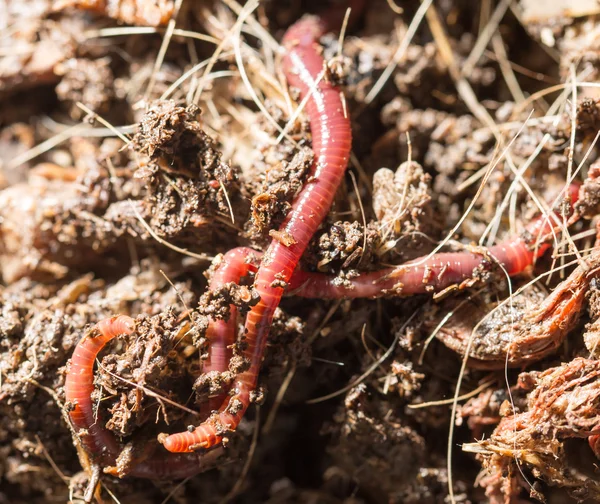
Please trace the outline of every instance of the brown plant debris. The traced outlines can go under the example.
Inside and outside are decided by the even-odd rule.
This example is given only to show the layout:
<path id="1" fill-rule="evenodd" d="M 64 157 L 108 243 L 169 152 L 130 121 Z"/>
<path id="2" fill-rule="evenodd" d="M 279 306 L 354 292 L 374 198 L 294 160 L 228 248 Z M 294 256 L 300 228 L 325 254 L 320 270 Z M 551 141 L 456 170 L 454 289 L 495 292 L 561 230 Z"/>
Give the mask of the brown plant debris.
<path id="1" fill-rule="evenodd" d="M 509 413 L 500 421 L 490 438 L 467 448 L 478 452 L 485 469 L 480 478 L 480 482 L 493 502 L 508 502 L 504 499 L 515 497 L 523 490 L 528 491 L 528 486 L 520 471 L 527 470 L 550 485 L 566 488 L 570 494 L 579 499 L 597 499 L 600 495 L 600 486 L 597 479 L 593 474 L 593 452 L 586 440 L 598 427 L 600 420 L 600 361 L 580 358 L 542 372 L 523 373 L 519 379 L 520 388 L 529 392 L 525 411 L 512 413 L 509 405 L 505 410 Z"/>

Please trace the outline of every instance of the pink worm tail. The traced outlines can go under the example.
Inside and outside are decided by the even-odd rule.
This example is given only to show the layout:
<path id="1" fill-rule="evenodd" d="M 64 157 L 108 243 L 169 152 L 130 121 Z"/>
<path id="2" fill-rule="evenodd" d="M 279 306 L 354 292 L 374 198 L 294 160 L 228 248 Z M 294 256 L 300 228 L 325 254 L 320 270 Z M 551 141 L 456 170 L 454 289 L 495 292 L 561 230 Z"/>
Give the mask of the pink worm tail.
<path id="1" fill-rule="evenodd" d="M 315 157 L 311 177 L 298 196 L 280 230 L 292 244 L 287 246 L 274 239 L 266 251 L 255 280 L 255 287 L 261 297 L 259 303 L 252 308 L 247 316 L 244 355 L 250 362 L 250 368 L 237 377 L 233 386 L 234 395 L 222 405 L 216 418 L 210 419 L 199 426 L 195 431 L 175 434 L 165 439 L 164 444 L 167 450 L 174 452 L 188 452 L 201 447 L 208 448 L 220 441 L 222 433 L 236 428 L 250 403 L 250 393 L 256 386 L 261 363 L 274 313 L 282 297 L 284 290 L 311 238 L 327 214 L 333 202 L 335 194 L 345 172 L 351 147 L 351 128 L 340 90 L 332 85 L 326 78 L 318 79 L 325 65 L 317 40 L 327 30 L 326 23 L 319 18 L 310 16 L 302 19 L 290 28 L 284 36 L 283 44 L 287 51 L 283 61 L 285 74 L 289 84 L 299 89 L 302 98 L 311 93 L 305 108 L 309 116 Z"/>

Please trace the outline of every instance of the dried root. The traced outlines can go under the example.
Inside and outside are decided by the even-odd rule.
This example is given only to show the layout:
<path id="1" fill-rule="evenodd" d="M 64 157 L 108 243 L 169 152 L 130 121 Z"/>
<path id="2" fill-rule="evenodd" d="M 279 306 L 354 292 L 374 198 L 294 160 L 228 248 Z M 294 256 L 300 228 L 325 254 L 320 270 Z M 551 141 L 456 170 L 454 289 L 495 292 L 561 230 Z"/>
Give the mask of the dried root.
<path id="1" fill-rule="evenodd" d="M 527 410 L 504 417 L 489 439 L 465 447 L 470 451 L 477 451 L 487 473 L 480 476 L 480 485 L 485 486 L 488 496 L 499 499 L 491 502 L 503 502 L 498 496 L 502 495 L 507 499 L 516 496 L 524 483 L 520 470 L 524 469 L 553 486 L 565 487 L 575 498 L 600 498 L 600 481 L 593 476 L 597 463 L 591 448 L 584 440 L 592 434 L 600 423 L 600 361 L 577 358 L 570 362 L 543 372 L 524 373 L 520 377 L 519 388 L 532 389 L 527 401 Z M 540 501 L 543 496 L 534 494 Z"/>

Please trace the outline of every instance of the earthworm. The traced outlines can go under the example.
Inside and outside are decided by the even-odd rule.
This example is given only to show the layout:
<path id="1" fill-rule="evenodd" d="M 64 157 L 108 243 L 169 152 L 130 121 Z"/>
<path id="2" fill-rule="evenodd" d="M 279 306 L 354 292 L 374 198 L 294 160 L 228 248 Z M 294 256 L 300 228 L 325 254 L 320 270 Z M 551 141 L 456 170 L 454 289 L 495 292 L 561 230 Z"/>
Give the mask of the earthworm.
<path id="1" fill-rule="evenodd" d="M 288 290 L 298 297 L 326 299 L 378 297 L 385 295 L 410 295 L 431 292 L 439 292 L 449 287 L 474 278 L 479 268 L 500 265 L 509 276 L 517 275 L 533 264 L 551 245 L 546 242 L 537 243 L 537 240 L 550 234 L 557 228 L 560 216 L 557 212 L 547 216 L 540 216 L 528 224 L 523 234 L 477 253 L 473 252 L 439 253 L 428 257 L 416 259 L 399 266 L 361 274 L 342 283 L 334 277 L 310 272 L 296 271 L 289 283 Z M 578 198 L 579 184 L 574 183 L 569 186 L 568 198 L 571 211 Z"/>
<path id="2" fill-rule="evenodd" d="M 220 441 L 222 433 L 236 428 L 249 405 L 251 392 L 255 389 L 262 359 L 274 313 L 281 300 L 284 290 L 311 238 L 329 211 L 338 187 L 344 175 L 351 149 L 351 131 L 350 122 L 341 91 L 330 82 L 328 78 L 321 75 L 326 66 L 318 41 L 333 21 L 332 17 L 305 16 L 289 28 L 284 36 L 282 43 L 286 51 L 283 61 L 284 71 L 289 85 L 299 89 L 301 97 L 307 97 L 306 108 L 310 123 L 313 150 L 315 155 L 310 178 L 293 203 L 291 209 L 265 254 L 256 275 L 254 286 L 260 297 L 260 301 L 248 313 L 245 326 L 245 346 L 244 355 L 250 364 L 249 369 L 238 375 L 232 387 L 234 395 L 224 402 L 218 413 L 203 423 L 193 431 L 174 434 L 164 439 L 164 446 L 171 452 L 188 452 L 200 447 L 209 448 Z"/>
<path id="3" fill-rule="evenodd" d="M 97 459 L 102 465 L 113 466 L 120 452 L 120 446 L 113 434 L 99 424 L 94 413 L 91 397 L 94 387 L 94 374 L 93 367 L 97 356 L 107 343 L 117 336 L 131 334 L 135 328 L 135 321 L 130 317 L 121 315 L 100 321 L 94 327 L 77 345 L 70 362 L 70 367 L 66 376 L 65 395 L 70 407 L 69 416 L 83 445 L 88 453 Z M 209 457 L 202 457 L 186 455 L 171 455 L 167 456 L 163 454 L 158 457 L 147 459 L 134 465 L 126 474 L 151 479 L 180 479 L 192 476 L 206 469 L 209 463 L 214 461 L 215 457 L 212 453 Z M 110 471 L 118 475 L 118 469 Z"/>
<path id="4" fill-rule="evenodd" d="M 122 334 L 131 334 L 135 326 L 134 320 L 127 316 L 122 315 L 102 320 L 77 345 L 70 362 L 70 367 L 66 376 L 65 391 L 66 400 L 72 405 L 69 415 L 74 426 L 81 433 L 80 438 L 88 453 L 96 454 L 101 460 L 113 459 L 115 454 L 119 452 L 119 444 L 112 434 L 101 426 L 96 420 L 91 399 L 91 395 L 94 389 L 94 372 L 93 368 L 95 359 L 104 346 L 115 337 Z"/>
<path id="5" fill-rule="evenodd" d="M 228 320 L 210 320 L 205 337 L 209 340 L 210 351 L 203 365 L 203 373 L 214 371 L 221 373 L 227 371 L 232 352 L 231 348 L 236 340 L 236 326 L 237 310 L 234 305 L 230 305 L 230 315 Z M 252 249 L 244 247 L 238 247 L 227 252 L 222 258 L 209 284 L 209 289 L 215 291 L 229 283 L 239 283 L 242 278 L 252 272 L 256 272 L 256 267 L 251 259 L 254 255 L 259 257 L 262 255 Z M 225 399 L 224 395 L 209 398 L 208 407 L 209 412 L 218 408 Z"/>

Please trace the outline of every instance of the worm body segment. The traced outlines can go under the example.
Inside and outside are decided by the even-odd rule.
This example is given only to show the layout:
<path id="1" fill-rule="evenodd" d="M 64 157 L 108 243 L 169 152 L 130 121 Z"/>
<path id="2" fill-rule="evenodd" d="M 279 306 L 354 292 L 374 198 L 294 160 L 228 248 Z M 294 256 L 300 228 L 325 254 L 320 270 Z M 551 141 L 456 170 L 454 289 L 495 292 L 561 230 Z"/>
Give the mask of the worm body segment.
<path id="1" fill-rule="evenodd" d="M 232 346 L 236 340 L 236 328 L 237 310 L 234 305 L 230 305 L 230 315 L 228 320 L 211 320 L 207 329 L 206 337 L 210 344 L 210 351 L 203 365 L 203 373 L 214 371 L 221 373 L 227 371 L 232 354 Z M 243 247 L 238 247 L 227 252 L 222 258 L 212 278 L 209 286 L 210 290 L 217 290 L 229 283 L 239 283 L 243 277 L 257 270 L 251 258 L 263 255 L 249 248 Z M 218 408 L 227 397 L 223 395 L 209 398 L 207 408 L 209 412 Z"/>
<path id="2" fill-rule="evenodd" d="M 119 446 L 113 435 L 99 424 L 95 416 L 91 396 L 94 389 L 94 363 L 98 354 L 109 341 L 120 335 L 131 334 L 135 327 L 134 320 L 127 316 L 122 315 L 100 321 L 77 345 L 71 359 L 69 371 L 66 376 L 65 391 L 66 399 L 71 405 L 72 409 L 69 413 L 71 420 L 76 428 L 84 445 L 89 453 L 99 456 L 102 461 L 113 457 L 119 452 Z"/>
<path id="3" fill-rule="evenodd" d="M 475 277 L 479 268 L 501 266 L 509 277 L 522 273 L 547 251 L 551 245 L 545 241 L 537 241 L 546 237 L 559 228 L 561 216 L 555 213 L 545 216 L 541 216 L 535 219 L 527 226 L 523 235 L 514 237 L 480 252 L 437 253 L 429 257 L 419 258 L 399 266 L 361 274 L 341 284 L 333 277 L 311 272 L 296 271 L 289 285 L 289 291 L 300 297 L 327 299 L 379 297 L 387 294 L 402 295 L 409 295 L 439 292 L 455 284 L 460 286 L 461 282 Z M 579 184 L 572 184 L 569 189 L 569 201 L 571 210 L 578 197 Z"/>

